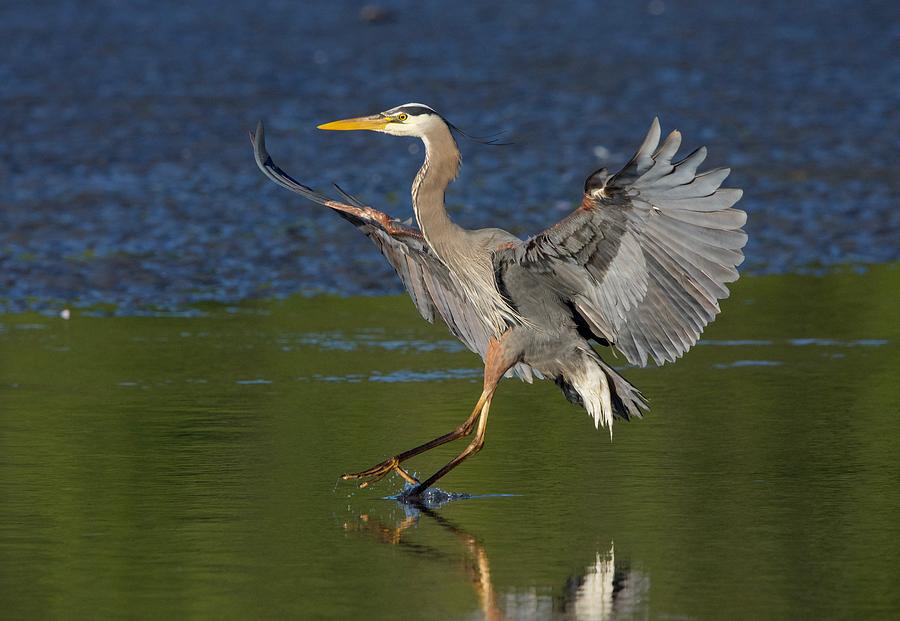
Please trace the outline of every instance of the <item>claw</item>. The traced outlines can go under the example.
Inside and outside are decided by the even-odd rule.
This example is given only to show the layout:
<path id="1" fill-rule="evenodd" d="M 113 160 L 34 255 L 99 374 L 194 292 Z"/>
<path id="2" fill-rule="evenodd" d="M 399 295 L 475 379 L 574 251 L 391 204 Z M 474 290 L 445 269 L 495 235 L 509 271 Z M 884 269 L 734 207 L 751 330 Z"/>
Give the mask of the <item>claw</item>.
<path id="1" fill-rule="evenodd" d="M 347 473 L 340 476 L 344 480 L 348 480 L 364 478 L 367 479 L 359 484 L 359 488 L 366 488 L 371 484 L 379 481 L 392 471 L 395 471 L 410 484 L 414 485 L 418 485 L 419 481 L 400 466 L 400 460 L 395 456 L 366 470 L 354 473 Z"/>

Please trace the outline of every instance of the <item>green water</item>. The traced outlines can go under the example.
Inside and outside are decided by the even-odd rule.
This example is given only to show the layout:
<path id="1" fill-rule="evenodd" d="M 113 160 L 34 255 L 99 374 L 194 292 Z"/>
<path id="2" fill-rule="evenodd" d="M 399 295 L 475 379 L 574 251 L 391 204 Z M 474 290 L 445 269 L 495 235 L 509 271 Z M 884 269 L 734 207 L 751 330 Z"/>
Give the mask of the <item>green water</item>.
<path id="1" fill-rule="evenodd" d="M 675 365 L 624 372 L 651 399 L 652 413 L 641 422 L 616 425 L 613 443 L 547 381 L 530 386 L 507 379 L 495 398 L 485 449 L 441 481 L 445 490 L 485 495 L 420 514 L 383 498 L 401 487 L 396 477 L 363 491 L 338 479 L 341 472 L 367 466 L 457 426 L 479 395 L 478 359 L 458 347 L 443 328 L 421 323 L 406 298 L 297 299 L 231 308 L 214 307 L 193 318 L 4 316 L 0 320 L 0 583 L 4 618 L 115 618 L 544 619 L 896 618 L 900 611 L 900 267 L 818 276 L 744 278 L 701 344 Z M 457 442 L 412 461 L 412 469 L 427 475 L 462 449 Z"/>

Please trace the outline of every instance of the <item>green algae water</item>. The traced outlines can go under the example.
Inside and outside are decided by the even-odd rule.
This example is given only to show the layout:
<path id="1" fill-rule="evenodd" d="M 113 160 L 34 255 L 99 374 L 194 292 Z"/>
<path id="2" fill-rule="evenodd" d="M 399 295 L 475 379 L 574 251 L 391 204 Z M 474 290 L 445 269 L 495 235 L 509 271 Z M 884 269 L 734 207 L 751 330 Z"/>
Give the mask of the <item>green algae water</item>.
<path id="1" fill-rule="evenodd" d="M 292 299 L 232 307 L 204 307 L 193 317 L 107 317 L 74 311 L 70 321 L 39 315 L 0 316 L 0 583 L 4 618 L 108 618 L 331 619 L 896 618 L 900 609 L 900 266 L 816 275 L 743 278 L 701 343 L 675 365 L 622 371 L 650 398 L 652 411 L 643 421 L 615 425 L 613 442 L 582 410 L 570 406 L 551 382 L 504 381 L 495 399 L 484 450 L 441 481 L 442 489 L 476 496 L 432 509 L 411 508 L 383 498 L 401 489 L 396 476 L 363 491 L 339 479 L 340 472 L 362 469 L 457 426 L 480 393 L 480 363 L 442 328 L 422 323 L 406 297 Z M 464 447 L 459 441 L 410 461 L 412 469 L 426 476 Z"/>

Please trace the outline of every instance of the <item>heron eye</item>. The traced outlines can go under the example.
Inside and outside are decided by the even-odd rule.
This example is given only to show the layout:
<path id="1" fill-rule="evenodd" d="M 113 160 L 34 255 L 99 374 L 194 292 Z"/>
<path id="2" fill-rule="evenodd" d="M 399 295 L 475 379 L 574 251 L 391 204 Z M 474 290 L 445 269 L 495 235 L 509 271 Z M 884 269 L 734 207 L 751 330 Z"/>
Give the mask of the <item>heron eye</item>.
<path id="1" fill-rule="evenodd" d="M 399 121 L 401 121 L 402 122 L 407 120 L 408 116 L 406 113 L 400 113 L 397 117 Z"/>

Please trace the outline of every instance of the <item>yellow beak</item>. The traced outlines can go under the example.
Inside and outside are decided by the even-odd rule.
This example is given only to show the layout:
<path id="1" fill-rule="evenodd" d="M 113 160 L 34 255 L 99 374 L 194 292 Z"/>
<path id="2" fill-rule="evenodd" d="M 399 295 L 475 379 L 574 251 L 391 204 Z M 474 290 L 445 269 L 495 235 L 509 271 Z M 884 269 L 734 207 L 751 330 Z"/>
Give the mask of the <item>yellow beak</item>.
<path id="1" fill-rule="evenodd" d="M 370 116 L 339 120 L 319 125 L 317 129 L 324 130 L 341 130 L 345 131 L 352 130 L 372 130 L 376 131 L 382 129 L 391 122 L 391 119 L 380 114 Z"/>

